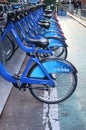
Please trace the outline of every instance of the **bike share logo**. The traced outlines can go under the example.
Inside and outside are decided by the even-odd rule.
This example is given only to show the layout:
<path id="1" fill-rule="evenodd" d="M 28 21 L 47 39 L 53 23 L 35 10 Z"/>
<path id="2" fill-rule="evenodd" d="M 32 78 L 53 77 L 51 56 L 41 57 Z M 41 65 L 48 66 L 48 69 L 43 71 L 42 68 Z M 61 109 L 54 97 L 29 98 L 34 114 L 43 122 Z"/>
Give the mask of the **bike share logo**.
<path id="1" fill-rule="evenodd" d="M 56 71 L 61 72 L 70 72 L 70 69 L 68 68 L 64 68 L 60 67 L 62 68 L 59 67 L 55 69 Z"/>

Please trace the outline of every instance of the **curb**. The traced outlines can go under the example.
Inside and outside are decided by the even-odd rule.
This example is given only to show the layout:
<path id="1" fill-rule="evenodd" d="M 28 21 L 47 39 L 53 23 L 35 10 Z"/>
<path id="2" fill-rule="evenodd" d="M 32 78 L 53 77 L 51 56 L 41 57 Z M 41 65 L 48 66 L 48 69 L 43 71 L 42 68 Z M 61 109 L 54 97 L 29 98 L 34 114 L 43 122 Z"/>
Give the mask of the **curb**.
<path id="1" fill-rule="evenodd" d="M 18 48 L 18 49 L 13 56 L 7 63 L 6 66 L 5 65 L 7 71 L 12 74 L 18 73 L 22 64 L 23 61 L 26 55 L 26 53 L 25 53 Z M 12 83 L 10 83 L 5 80 L 1 77 L 0 78 L 0 117 L 2 113 L 8 99 L 11 91 L 12 89 Z"/>
<path id="2" fill-rule="evenodd" d="M 74 19 L 78 22 L 85 27 L 86 27 L 86 21 L 81 18 L 77 17 L 73 15 L 68 12 L 67 11 L 67 15 L 68 15 Z"/>

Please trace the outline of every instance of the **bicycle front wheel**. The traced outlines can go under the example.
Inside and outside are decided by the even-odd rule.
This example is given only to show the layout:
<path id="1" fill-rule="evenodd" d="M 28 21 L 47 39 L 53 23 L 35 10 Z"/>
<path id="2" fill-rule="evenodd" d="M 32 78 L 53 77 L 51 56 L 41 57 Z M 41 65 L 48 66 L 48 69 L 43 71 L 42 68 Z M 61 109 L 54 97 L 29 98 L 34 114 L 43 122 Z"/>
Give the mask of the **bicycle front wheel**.
<path id="1" fill-rule="evenodd" d="M 53 72 L 51 73 L 50 74 L 50 75 L 55 83 L 55 87 L 54 88 L 48 85 L 46 85 L 40 84 L 42 85 L 36 84 L 35 83 L 30 85 L 29 84 L 29 88 L 32 95 L 38 100 L 45 103 L 52 104 L 59 103 L 65 100 L 70 97 L 73 93 L 76 87 L 77 83 L 77 76 L 75 72 L 71 72 L 67 73 L 63 72 L 64 73 Z M 30 77 L 31 73 L 33 73 L 33 72 L 35 68 L 35 65 L 28 76 Z"/>

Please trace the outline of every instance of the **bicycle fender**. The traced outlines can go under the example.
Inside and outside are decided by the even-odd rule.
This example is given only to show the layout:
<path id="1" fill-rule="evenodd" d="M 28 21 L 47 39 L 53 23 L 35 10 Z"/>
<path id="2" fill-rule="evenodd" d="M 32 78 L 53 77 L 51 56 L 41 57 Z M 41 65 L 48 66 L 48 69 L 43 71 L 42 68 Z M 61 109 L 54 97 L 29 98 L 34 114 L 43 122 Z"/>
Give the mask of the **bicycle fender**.
<path id="1" fill-rule="evenodd" d="M 54 72 L 61 73 L 70 73 L 75 72 L 76 74 L 77 71 L 75 67 L 69 62 L 68 61 L 59 59 L 57 61 L 57 58 L 47 58 L 49 59 L 45 59 L 41 60 L 41 62 L 44 67 L 49 74 L 52 73 L 56 73 Z M 41 68 L 37 65 L 36 65 L 32 68 L 34 68 L 32 72 L 31 73 L 30 77 L 34 77 L 41 78 L 45 77 L 45 74 Z"/>
<path id="2" fill-rule="evenodd" d="M 67 47 L 67 44 L 66 43 L 56 39 L 48 39 L 49 41 L 49 47 L 56 47 L 54 46 L 63 47 Z"/>
<path id="3" fill-rule="evenodd" d="M 68 47 L 68 46 L 65 41 L 66 40 L 61 39 L 61 37 L 57 36 L 48 36 L 50 37 L 46 37 L 50 42 L 55 43 L 55 42 L 58 43 L 58 42 L 67 47 Z"/>

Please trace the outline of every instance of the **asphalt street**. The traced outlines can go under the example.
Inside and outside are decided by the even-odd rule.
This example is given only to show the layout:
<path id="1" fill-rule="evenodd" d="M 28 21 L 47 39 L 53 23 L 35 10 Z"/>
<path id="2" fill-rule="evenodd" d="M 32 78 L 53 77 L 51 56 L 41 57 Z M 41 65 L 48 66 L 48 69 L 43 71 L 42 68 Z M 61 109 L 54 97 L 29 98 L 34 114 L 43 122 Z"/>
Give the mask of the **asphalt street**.
<path id="1" fill-rule="evenodd" d="M 60 17 L 60 23 L 64 33 L 67 38 L 67 43 L 69 47 L 68 48 L 68 55 L 67 60 L 68 60 L 77 68 L 78 72 L 78 83 L 77 88 L 74 94 L 67 100 L 61 104 L 59 104 L 60 126 L 61 128 L 59 129 L 64 130 L 86 130 L 86 92 L 86 75 L 85 77 L 86 69 L 85 71 L 86 63 L 86 57 L 85 59 L 86 53 L 86 28 L 75 20 L 67 16 L 68 17 Z"/>

